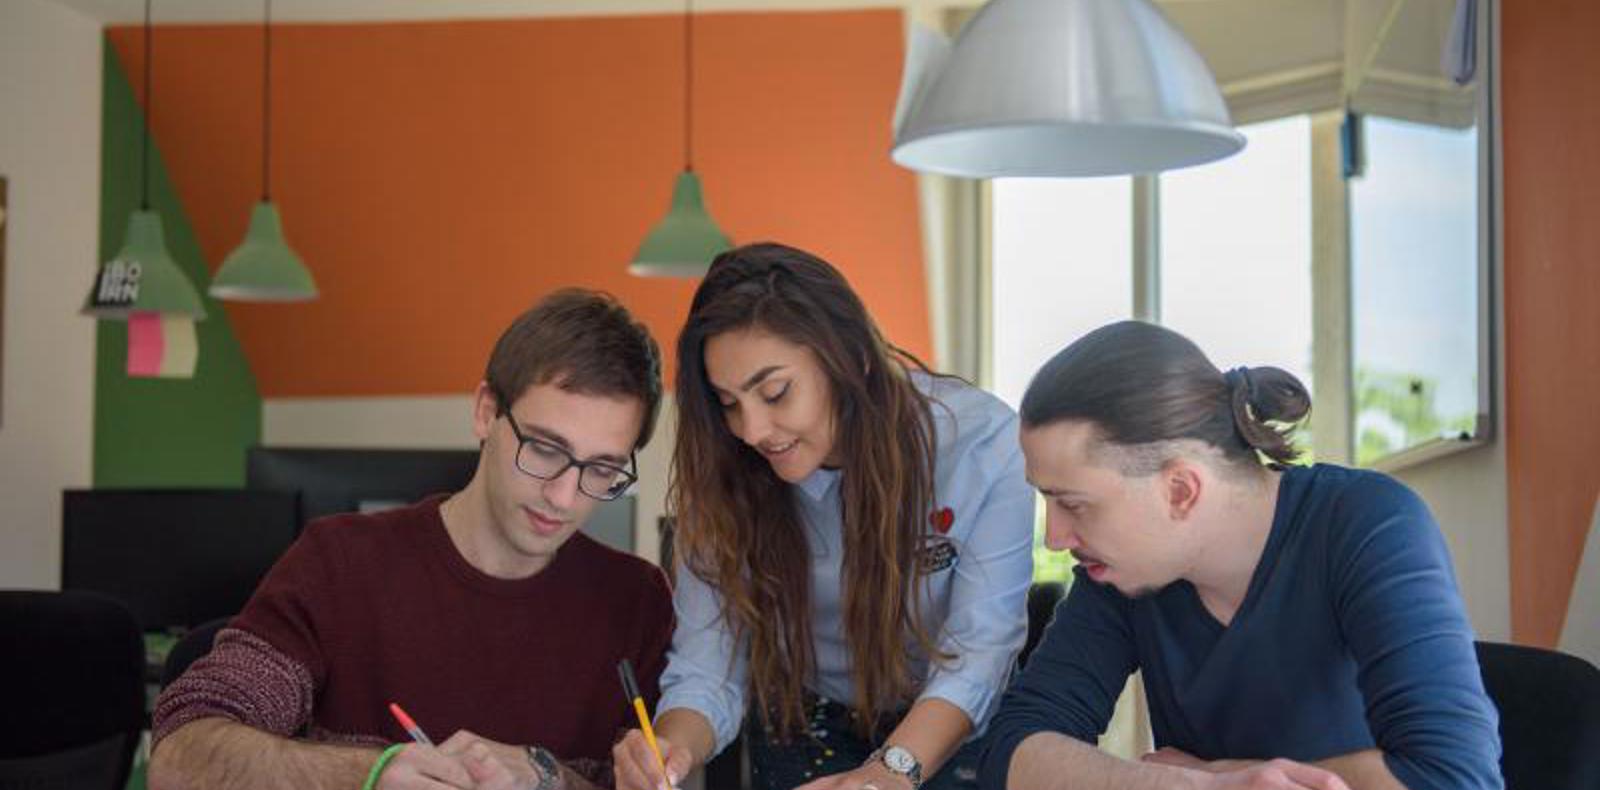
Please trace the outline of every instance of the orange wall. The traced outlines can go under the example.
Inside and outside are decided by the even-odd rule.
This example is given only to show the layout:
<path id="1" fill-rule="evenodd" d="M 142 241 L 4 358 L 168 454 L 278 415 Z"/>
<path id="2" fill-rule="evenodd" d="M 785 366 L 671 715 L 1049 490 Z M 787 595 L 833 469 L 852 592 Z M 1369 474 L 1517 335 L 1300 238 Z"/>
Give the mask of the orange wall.
<path id="1" fill-rule="evenodd" d="M 682 154 L 682 17 L 649 16 L 473 22 L 281 26 L 274 31 L 273 186 L 289 239 L 314 271 L 324 298 L 307 305 L 230 305 L 228 309 L 264 397 L 449 393 L 466 391 L 477 381 L 493 340 L 514 315 L 552 288 L 574 283 L 613 291 L 645 319 L 665 347 L 674 342 L 695 283 L 629 277 L 625 265 L 648 227 L 664 213 Z M 931 349 L 912 174 L 892 165 L 887 154 L 903 44 L 903 19 L 898 11 L 703 15 L 695 18 L 695 156 L 713 216 L 736 241 L 779 240 L 814 250 L 844 270 L 890 337 L 926 359 Z M 242 237 L 250 206 L 259 194 L 260 26 L 164 26 L 155 31 L 155 135 L 212 271 Z M 130 76 L 142 73 L 143 43 L 136 28 L 114 28 L 108 33 Z"/>
<path id="2" fill-rule="evenodd" d="M 1502 8 L 1502 96 L 1504 189 L 1506 437 L 1512 630 L 1516 642 L 1556 645 L 1600 486 L 1600 317 L 1600 140 L 1600 53 L 1593 39 L 1600 26 L 1600 4 L 1589 0 L 1539 0 L 1505 3 Z"/>

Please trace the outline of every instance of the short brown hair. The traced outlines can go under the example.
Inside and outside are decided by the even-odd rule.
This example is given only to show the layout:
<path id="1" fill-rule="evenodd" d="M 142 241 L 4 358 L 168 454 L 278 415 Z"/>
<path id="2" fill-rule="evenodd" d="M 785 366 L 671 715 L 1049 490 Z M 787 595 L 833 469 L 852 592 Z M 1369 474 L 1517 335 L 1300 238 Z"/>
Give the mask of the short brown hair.
<path id="1" fill-rule="evenodd" d="M 561 389 L 582 394 L 639 398 L 644 407 L 644 419 L 634 449 L 644 448 L 653 433 L 662 393 L 660 351 L 649 331 L 611 294 L 580 288 L 564 288 L 546 296 L 519 317 L 503 332 L 492 349 L 484 379 L 503 412 L 531 386 L 554 383 Z"/>

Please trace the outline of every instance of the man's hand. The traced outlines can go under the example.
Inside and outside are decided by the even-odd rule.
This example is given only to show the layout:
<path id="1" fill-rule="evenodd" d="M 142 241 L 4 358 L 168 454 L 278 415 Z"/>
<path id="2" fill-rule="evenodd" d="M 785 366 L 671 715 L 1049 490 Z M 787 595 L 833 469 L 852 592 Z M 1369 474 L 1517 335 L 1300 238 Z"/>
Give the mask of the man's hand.
<path id="1" fill-rule="evenodd" d="M 1209 780 L 1204 786 L 1217 790 L 1351 790 L 1337 774 L 1317 767 L 1284 759 L 1275 759 L 1223 772 L 1206 774 Z"/>
<path id="2" fill-rule="evenodd" d="M 911 783 L 907 777 L 891 772 L 879 760 L 872 760 L 862 766 L 847 772 L 825 776 L 796 788 L 796 790 L 911 790 Z"/>
<path id="3" fill-rule="evenodd" d="M 658 736 L 656 740 L 667 768 L 667 776 L 662 777 L 660 766 L 641 730 L 634 729 L 629 731 L 613 748 L 613 768 L 617 790 L 666 790 L 676 787 L 678 783 L 689 771 L 693 764 L 693 757 L 687 749 L 672 744 L 667 738 Z"/>
<path id="4" fill-rule="evenodd" d="M 477 735 L 467 730 L 459 730 L 439 746 L 439 751 L 448 756 L 456 758 L 470 775 L 474 790 L 530 790 L 538 785 L 542 777 L 528 759 L 525 747 L 500 743 Z M 560 787 L 558 776 L 556 788 Z"/>
<path id="5" fill-rule="evenodd" d="M 408 744 L 387 763 L 380 774 L 377 790 L 442 790 L 446 788 L 456 788 L 460 790 L 472 790 L 477 784 L 460 760 L 435 748 L 420 744 Z"/>

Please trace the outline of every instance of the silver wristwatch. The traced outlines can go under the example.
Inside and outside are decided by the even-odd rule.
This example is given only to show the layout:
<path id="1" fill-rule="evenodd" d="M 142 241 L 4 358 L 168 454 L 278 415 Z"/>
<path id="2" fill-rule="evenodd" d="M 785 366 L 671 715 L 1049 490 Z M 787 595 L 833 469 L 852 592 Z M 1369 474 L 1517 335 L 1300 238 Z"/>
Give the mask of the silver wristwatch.
<path id="1" fill-rule="evenodd" d="M 559 764 L 551 753 L 542 747 L 530 745 L 526 747 L 527 758 L 538 777 L 538 783 L 530 790 L 555 790 L 560 784 L 561 775 Z"/>
<path id="2" fill-rule="evenodd" d="M 900 746 L 886 745 L 875 750 L 869 758 L 869 762 L 877 761 L 894 774 L 905 777 L 910 783 L 913 790 L 917 790 L 921 787 L 923 780 L 921 763 L 910 751 Z"/>

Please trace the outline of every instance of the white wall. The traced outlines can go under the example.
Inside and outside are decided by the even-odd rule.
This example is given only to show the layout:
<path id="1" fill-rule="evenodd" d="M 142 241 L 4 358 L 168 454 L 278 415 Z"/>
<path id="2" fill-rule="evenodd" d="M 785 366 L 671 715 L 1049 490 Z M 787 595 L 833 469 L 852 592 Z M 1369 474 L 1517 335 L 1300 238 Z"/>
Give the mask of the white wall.
<path id="1" fill-rule="evenodd" d="M 1480 640 L 1511 641 L 1506 470 L 1504 444 L 1497 439 L 1494 443 L 1439 458 L 1393 473 L 1426 500 L 1448 542 L 1466 609 Z"/>
<path id="2" fill-rule="evenodd" d="M 1600 498 L 1597 498 L 1594 514 L 1570 600 L 1559 646 L 1561 650 L 1580 656 L 1600 666 Z"/>
<path id="3" fill-rule="evenodd" d="M 95 323 L 77 314 L 94 274 L 98 252 L 102 57 L 102 33 L 98 22 L 49 0 L 5 0 L 0 3 L 0 172 L 9 182 L 4 291 L 3 398 L 0 402 L 0 587 L 56 587 L 59 583 L 61 489 L 91 484 L 92 422 Z"/>
<path id="4" fill-rule="evenodd" d="M 458 395 L 300 398 L 265 398 L 262 409 L 262 444 L 266 446 L 307 447 L 441 449 L 474 449 L 478 444 L 472 425 L 473 396 L 469 392 Z"/>

